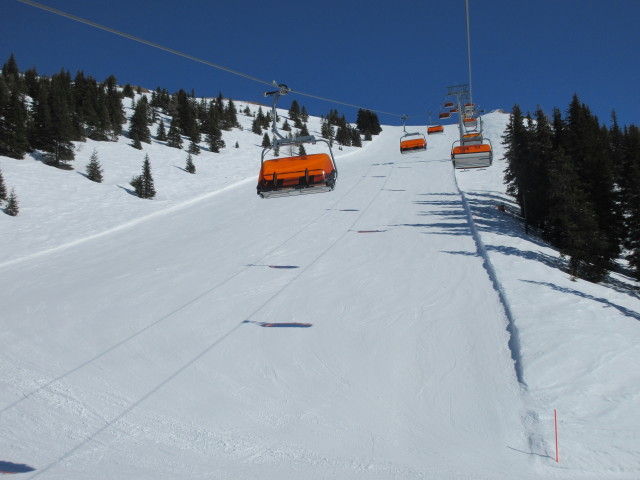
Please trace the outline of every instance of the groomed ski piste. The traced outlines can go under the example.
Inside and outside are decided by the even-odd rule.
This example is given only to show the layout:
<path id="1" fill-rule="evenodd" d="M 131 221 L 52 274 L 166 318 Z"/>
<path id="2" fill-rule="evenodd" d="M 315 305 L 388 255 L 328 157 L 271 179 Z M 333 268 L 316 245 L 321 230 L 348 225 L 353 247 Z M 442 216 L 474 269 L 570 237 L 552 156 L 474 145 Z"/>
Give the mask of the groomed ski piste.
<path id="1" fill-rule="evenodd" d="M 640 303 L 636 284 L 622 273 L 613 273 L 605 285 L 572 280 L 562 269 L 564 259 L 533 235 L 526 235 L 503 185 L 502 135 L 509 116 L 497 111 L 484 116 L 485 135 L 494 142 L 494 165 L 487 169 L 453 171 L 449 155 L 458 127 L 448 124 L 443 135 L 429 135 L 427 151 L 399 154 L 400 127 L 383 126 L 383 132 L 361 148 L 335 149 L 339 178 L 333 193 L 263 200 L 255 192 L 262 138 L 250 132 L 251 117 L 238 116 L 245 129 L 224 132 L 227 149 L 194 157 L 196 175 L 184 172 L 186 153 L 154 141 L 139 152 L 125 136 L 115 143 L 79 143 L 73 172 L 54 169 L 29 156 L 22 161 L 1 157 L 0 164 L 8 189 L 15 187 L 21 209 L 18 217 L 0 216 L 0 471 L 17 472 L 18 478 L 67 479 L 439 479 L 636 479 L 640 474 Z M 140 173 L 145 153 L 149 155 L 158 196 L 152 201 L 132 196 L 129 180 Z M 92 183 L 82 174 L 94 147 L 106 174 L 103 184 Z M 556 459 L 554 408 L 558 415 L 559 463 Z M 319 131 L 319 118 L 310 119 L 311 134 Z"/>

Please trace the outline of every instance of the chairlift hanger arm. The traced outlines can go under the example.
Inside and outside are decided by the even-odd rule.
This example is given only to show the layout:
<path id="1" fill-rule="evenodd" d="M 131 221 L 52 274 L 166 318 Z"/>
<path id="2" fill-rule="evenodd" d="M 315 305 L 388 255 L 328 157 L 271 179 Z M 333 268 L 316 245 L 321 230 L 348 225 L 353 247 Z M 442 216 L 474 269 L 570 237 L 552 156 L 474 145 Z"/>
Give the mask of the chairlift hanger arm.
<path id="1" fill-rule="evenodd" d="M 280 134 L 277 128 L 277 112 L 276 107 L 278 100 L 280 96 L 288 94 L 291 90 L 287 85 L 283 84 L 278 84 L 274 79 L 273 85 L 278 87 L 278 90 L 266 92 L 264 92 L 264 97 L 273 96 L 272 113 L 272 127 L 271 131 L 277 138 L 276 142 L 280 142 L 286 139 Z"/>

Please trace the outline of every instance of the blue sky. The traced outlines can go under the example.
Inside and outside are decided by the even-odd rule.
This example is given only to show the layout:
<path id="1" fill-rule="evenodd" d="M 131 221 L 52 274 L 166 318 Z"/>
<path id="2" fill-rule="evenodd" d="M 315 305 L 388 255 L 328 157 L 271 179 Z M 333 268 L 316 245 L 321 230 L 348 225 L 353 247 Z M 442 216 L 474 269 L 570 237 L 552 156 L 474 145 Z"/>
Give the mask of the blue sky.
<path id="1" fill-rule="evenodd" d="M 269 1 L 159 0 L 39 0 L 43 4 L 144 39 L 268 81 L 276 80 L 299 91 L 391 113 L 413 115 L 408 124 L 425 124 L 430 110 L 436 119 L 439 107 L 446 99 L 446 86 L 468 82 L 464 0 L 383 1 L 379 0 Z M 640 124 L 639 0 L 535 0 L 470 0 L 473 101 L 488 111 L 500 108 L 509 111 L 516 102 L 525 112 L 541 105 L 549 114 L 555 105 L 565 111 L 574 93 L 607 125 L 615 108 L 620 124 Z M 265 102 L 262 93 L 266 86 L 38 9 L 15 0 L 2 0 L 0 60 L 3 64 L 13 52 L 21 70 L 34 66 L 40 73 L 50 75 L 64 68 L 74 75 L 79 69 L 101 81 L 113 73 L 119 82 L 151 88 L 194 90 L 197 96 L 216 96 L 219 91 L 232 99 Z M 300 96 L 283 97 L 279 105 L 288 108 L 294 98 L 316 116 L 334 107 L 353 121 L 357 110 Z M 380 114 L 381 123 L 400 124 L 399 118 Z"/>

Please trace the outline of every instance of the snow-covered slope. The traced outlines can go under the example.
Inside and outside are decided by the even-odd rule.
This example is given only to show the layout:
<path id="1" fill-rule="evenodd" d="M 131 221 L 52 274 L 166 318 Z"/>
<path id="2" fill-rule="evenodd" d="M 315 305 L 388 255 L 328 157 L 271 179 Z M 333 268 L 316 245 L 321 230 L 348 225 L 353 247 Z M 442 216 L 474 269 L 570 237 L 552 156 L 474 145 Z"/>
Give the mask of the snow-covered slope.
<path id="1" fill-rule="evenodd" d="M 453 172 L 448 153 L 457 128 L 447 125 L 445 135 L 430 136 L 427 152 L 399 154 L 400 128 L 390 127 L 363 148 L 336 151 L 340 175 L 335 192 L 263 201 L 254 193 L 262 138 L 249 132 L 250 118 L 240 116 L 245 131 L 224 132 L 227 148 L 220 154 L 205 153 L 195 158 L 196 176 L 183 171 L 186 153 L 154 143 L 140 152 L 121 142 L 80 144 L 75 172 L 54 170 L 34 160 L 0 159 L 7 187 L 15 186 L 22 206 L 19 217 L 0 216 L 0 302 L 2 306 L 0 362 L 0 465 L 28 464 L 31 477 L 58 479 L 109 478 L 349 479 L 430 478 L 636 478 L 640 472 L 640 415 L 635 407 L 640 393 L 640 301 L 623 276 L 614 275 L 609 286 L 569 281 L 555 251 L 523 233 L 504 194 L 500 139 L 507 116 L 492 112 L 484 120 L 499 160 L 489 170 Z M 129 179 L 140 173 L 145 152 L 150 156 L 158 199 L 141 200 L 127 192 Z M 98 152 L 107 180 L 98 186 L 80 175 L 94 147 Z M 553 408 L 559 409 L 560 463 L 555 462 Z M 311 119 L 310 130 L 319 130 L 319 119 Z"/>

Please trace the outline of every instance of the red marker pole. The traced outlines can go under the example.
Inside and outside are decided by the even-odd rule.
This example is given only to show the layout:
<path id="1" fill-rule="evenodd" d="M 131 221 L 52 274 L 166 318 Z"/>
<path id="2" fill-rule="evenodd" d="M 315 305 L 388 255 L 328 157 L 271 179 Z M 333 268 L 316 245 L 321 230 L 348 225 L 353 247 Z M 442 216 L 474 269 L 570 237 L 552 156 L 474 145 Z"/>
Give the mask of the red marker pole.
<path id="1" fill-rule="evenodd" d="M 557 416 L 557 412 L 555 408 L 554 410 L 554 417 L 555 435 L 556 455 L 555 459 L 557 463 L 559 462 L 558 449 L 558 435 Z"/>

